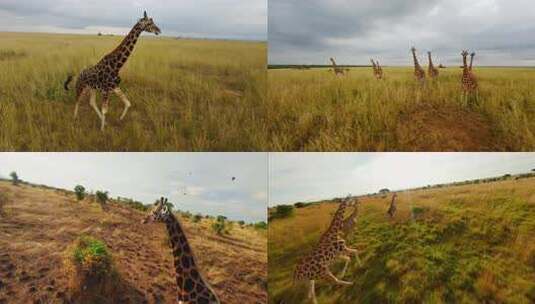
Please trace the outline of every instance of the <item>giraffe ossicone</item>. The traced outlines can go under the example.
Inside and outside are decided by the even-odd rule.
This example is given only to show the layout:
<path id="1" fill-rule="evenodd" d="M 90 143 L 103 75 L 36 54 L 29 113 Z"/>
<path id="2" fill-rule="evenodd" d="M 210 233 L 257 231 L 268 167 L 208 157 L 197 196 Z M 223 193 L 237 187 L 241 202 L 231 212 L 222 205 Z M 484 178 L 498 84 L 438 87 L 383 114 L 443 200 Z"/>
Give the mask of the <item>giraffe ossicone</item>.
<path id="1" fill-rule="evenodd" d="M 77 118 L 80 101 L 89 94 L 89 103 L 94 110 L 101 121 L 101 130 L 104 130 L 106 123 L 106 115 L 108 111 L 110 94 L 114 93 L 123 102 L 124 108 L 119 119 L 124 119 L 131 103 L 119 87 L 121 80 L 119 76 L 119 72 L 130 56 L 138 39 L 142 32 L 152 33 L 158 36 L 161 32 L 160 29 L 148 15 L 145 10 L 143 17 L 137 22 L 128 34 L 119 45 L 110 53 L 105 56 L 95 65 L 84 69 L 78 76 L 76 84 L 76 103 L 74 113 L 75 120 Z M 97 107 L 96 98 L 96 92 L 100 92 L 102 96 L 102 105 L 101 110 Z M 67 79 L 64 84 L 64 89 L 69 90 L 69 84 L 74 79 L 73 75 L 68 75 Z"/>

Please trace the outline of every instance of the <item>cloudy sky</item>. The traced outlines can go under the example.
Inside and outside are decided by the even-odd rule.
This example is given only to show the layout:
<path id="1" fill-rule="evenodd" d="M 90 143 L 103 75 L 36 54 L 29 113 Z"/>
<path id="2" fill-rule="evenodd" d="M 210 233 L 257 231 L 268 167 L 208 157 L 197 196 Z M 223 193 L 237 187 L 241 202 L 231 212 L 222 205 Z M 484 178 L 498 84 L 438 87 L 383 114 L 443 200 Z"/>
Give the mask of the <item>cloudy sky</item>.
<path id="1" fill-rule="evenodd" d="M 270 170 L 270 194 L 269 205 L 328 199 L 336 197 L 342 197 L 350 193 L 354 195 L 373 193 L 385 187 L 393 190 L 397 190 L 442 183 L 487 177 L 498 176 L 505 174 L 525 173 L 535 168 L 535 153 L 305 153 L 272 153 L 269 160 Z"/>
<path id="2" fill-rule="evenodd" d="M 425 51 L 433 51 L 437 63 L 443 63 L 447 65 L 457 65 L 461 63 L 460 51 L 464 48 L 477 51 L 476 64 L 481 65 L 535 65 L 535 2 L 530 0 L 328 0 L 269 0 L 269 64 L 327 64 L 329 57 L 334 56 L 340 64 L 368 64 L 370 56 L 376 58 L 384 65 L 405 65 L 412 64 L 409 49 L 413 45 L 420 50 L 420 58 L 424 61 Z"/>
<path id="3" fill-rule="evenodd" d="M 48 32 L 63 33 L 79 33 L 94 34 L 98 32 L 120 34 L 128 32 L 141 16 L 145 9 L 162 31 L 162 35 L 173 36 L 184 36 L 200 38 L 221 38 L 263 40 L 267 40 L 267 4 L 265 0 L 115 0 L 0 0 L 0 31 Z"/>
<path id="4" fill-rule="evenodd" d="M 119 196 L 132 198 L 148 204 L 163 196 L 168 197 L 179 209 L 201 214 L 224 215 L 233 220 L 266 221 L 267 185 L 267 154 L 261 153 L 0 153 L 0 176 L 6 178 L 11 171 L 16 171 L 21 179 L 36 183 L 68 189 L 73 189 L 76 184 L 84 185 L 89 190 L 108 190 L 113 197 Z"/>

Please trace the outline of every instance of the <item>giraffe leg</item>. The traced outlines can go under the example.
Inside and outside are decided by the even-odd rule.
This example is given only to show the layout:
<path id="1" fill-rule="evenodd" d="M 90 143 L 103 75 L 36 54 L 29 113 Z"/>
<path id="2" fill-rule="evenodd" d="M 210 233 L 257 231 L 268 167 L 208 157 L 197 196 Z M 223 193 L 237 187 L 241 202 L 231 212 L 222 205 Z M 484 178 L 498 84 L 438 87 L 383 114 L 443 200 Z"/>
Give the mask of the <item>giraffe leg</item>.
<path id="1" fill-rule="evenodd" d="M 339 279 L 335 276 L 332 273 L 329 269 L 326 269 L 326 273 L 328 277 L 329 278 L 337 284 L 340 285 L 350 285 L 354 284 L 352 282 L 344 281 Z"/>
<path id="2" fill-rule="evenodd" d="M 314 280 L 310 280 L 309 285 L 309 289 L 308 298 L 312 300 L 313 304 L 317 304 L 317 301 L 315 293 L 315 282 Z"/>
<path id="3" fill-rule="evenodd" d="M 74 115 L 74 119 L 76 119 L 78 114 L 79 104 L 81 101 L 86 95 L 88 91 L 88 89 L 87 87 L 82 90 L 82 91 L 77 97 L 76 103 L 75 106 Z"/>
<path id="4" fill-rule="evenodd" d="M 345 262 L 345 264 L 342 271 L 341 272 L 339 276 L 342 278 L 344 277 L 348 267 L 350 261 L 350 257 L 346 256 L 341 256 L 340 258 L 344 260 Z"/>
<path id="5" fill-rule="evenodd" d="M 354 256 L 357 261 L 358 265 L 361 266 L 362 264 L 358 254 L 358 250 L 356 249 L 354 249 L 346 247 L 345 250 L 347 252 L 351 255 Z"/>
<path id="6" fill-rule="evenodd" d="M 122 120 L 125 116 L 128 110 L 131 106 L 131 102 L 128 100 L 126 96 L 119 87 L 118 87 L 113 90 L 113 91 L 121 100 L 124 104 L 124 109 L 120 117 L 120 120 Z"/>
<path id="7" fill-rule="evenodd" d="M 102 108 L 101 127 L 101 131 L 103 131 L 105 127 L 106 119 L 106 113 L 108 112 L 109 104 L 109 92 L 105 92 L 102 94 L 103 102 Z"/>
<path id="8" fill-rule="evenodd" d="M 102 115 L 98 107 L 97 108 L 96 99 L 96 91 L 92 89 L 90 91 L 90 104 L 93 109 L 94 109 L 97 114 L 100 120 L 101 118 L 102 120 Z"/>

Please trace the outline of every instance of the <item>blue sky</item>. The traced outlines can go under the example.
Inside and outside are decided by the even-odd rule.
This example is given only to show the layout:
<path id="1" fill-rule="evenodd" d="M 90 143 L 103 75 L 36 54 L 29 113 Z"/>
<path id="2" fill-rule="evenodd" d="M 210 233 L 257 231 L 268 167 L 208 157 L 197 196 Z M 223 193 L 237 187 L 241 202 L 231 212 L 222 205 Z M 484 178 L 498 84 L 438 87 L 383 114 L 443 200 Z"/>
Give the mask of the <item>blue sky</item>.
<path id="1" fill-rule="evenodd" d="M 142 15 L 144 9 L 162 30 L 162 35 L 171 36 L 183 36 L 199 38 L 224 38 L 254 40 L 267 40 L 267 0 L 111 0 L 0 0 L 0 31 L 45 32 L 95 34 L 99 32 L 117 34 L 126 34 Z"/>
<path id="2" fill-rule="evenodd" d="M 267 154 L 263 153 L 0 153 L 0 176 L 7 177 L 11 171 L 16 171 L 21 179 L 36 183 L 68 189 L 73 189 L 75 185 L 82 184 L 89 190 L 108 190 L 112 196 L 130 197 L 148 204 L 164 195 L 180 209 L 196 213 L 215 215 L 224 215 L 233 220 L 266 221 L 267 187 Z"/>
<path id="3" fill-rule="evenodd" d="M 270 168 L 270 181 L 269 202 L 270 206 L 281 204 L 343 197 L 349 193 L 356 195 L 376 192 L 385 187 L 392 190 L 396 190 L 449 182 L 518 173 L 528 172 L 535 168 L 535 153 L 271 153 L 269 162 Z"/>

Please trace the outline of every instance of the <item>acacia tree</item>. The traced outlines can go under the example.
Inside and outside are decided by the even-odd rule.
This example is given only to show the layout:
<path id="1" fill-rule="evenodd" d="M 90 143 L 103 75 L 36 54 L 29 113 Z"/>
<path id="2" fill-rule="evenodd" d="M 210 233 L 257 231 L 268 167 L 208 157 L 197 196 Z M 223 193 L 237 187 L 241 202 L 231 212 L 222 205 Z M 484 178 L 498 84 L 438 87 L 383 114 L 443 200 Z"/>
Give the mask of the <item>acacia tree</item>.
<path id="1" fill-rule="evenodd" d="M 84 199 L 86 194 L 86 188 L 81 185 L 77 185 L 76 187 L 75 185 L 74 191 L 76 195 L 78 201 L 80 201 Z"/>
<path id="2" fill-rule="evenodd" d="M 108 195 L 108 191 L 97 191 L 96 194 L 97 201 L 102 205 L 106 204 L 109 198 Z"/>

